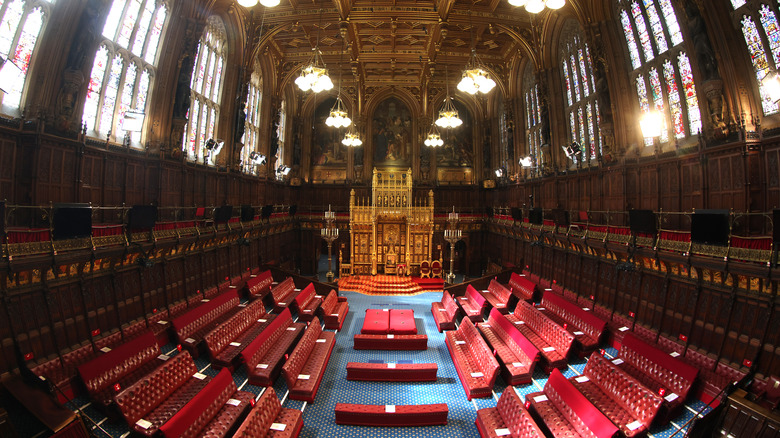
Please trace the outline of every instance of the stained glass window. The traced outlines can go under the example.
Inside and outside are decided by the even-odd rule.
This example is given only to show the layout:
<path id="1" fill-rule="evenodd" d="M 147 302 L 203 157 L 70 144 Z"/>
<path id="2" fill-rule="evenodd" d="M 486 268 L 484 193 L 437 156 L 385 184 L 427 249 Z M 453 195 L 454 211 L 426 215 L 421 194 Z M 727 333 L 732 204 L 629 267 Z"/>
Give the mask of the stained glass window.
<path id="1" fill-rule="evenodd" d="M 752 18 L 748 16 L 744 16 L 742 22 L 742 29 L 750 56 L 758 79 L 760 95 L 762 100 L 762 106 L 765 114 L 769 114 L 777 112 L 778 108 L 778 104 L 772 101 L 764 87 L 762 86 L 761 81 L 771 70 L 767 56 L 760 35 Z"/>
<path id="2" fill-rule="evenodd" d="M 564 86 L 574 89 L 568 95 L 566 110 L 568 114 L 570 129 L 570 137 L 566 143 L 578 142 L 581 147 L 581 155 L 571 157 L 572 163 L 589 162 L 595 163 L 601 151 L 600 147 L 601 143 L 598 116 L 592 112 L 597 105 L 591 59 L 588 47 L 582 40 L 581 32 L 577 24 L 570 22 L 561 34 L 569 36 L 564 40 L 562 40 L 560 49 L 563 69 L 562 70 Z"/>
<path id="3" fill-rule="evenodd" d="M 734 9 L 736 9 L 746 4 L 747 0 L 731 0 L 731 2 L 733 6 Z"/>
<path id="4" fill-rule="evenodd" d="M 50 15 L 50 9 L 55 0 L 7 0 L 0 2 L 0 30 L 0 55 L 14 64 L 19 70 L 19 74 L 12 83 L 2 85 L 1 98 L 2 106 L 9 110 L 16 111 L 20 106 L 26 78 L 38 39 L 44 26 Z"/>
<path id="5" fill-rule="evenodd" d="M 216 136 L 217 121 L 219 117 L 223 67 L 226 50 L 227 52 L 225 30 L 221 20 L 215 17 L 210 17 L 199 44 L 191 81 L 191 102 L 183 146 L 189 160 L 211 165 L 215 164 L 220 150 L 218 145 L 220 140 Z M 205 147 L 209 140 L 214 140 L 217 145 L 210 150 Z"/>
<path id="6" fill-rule="evenodd" d="M 635 0 L 630 4 L 615 0 L 621 16 L 630 60 L 636 80 L 637 97 L 640 111 L 647 112 L 653 109 L 662 114 L 660 143 L 666 143 L 673 139 L 680 140 L 698 134 L 701 128 L 701 118 L 690 62 L 684 51 L 682 35 L 674 7 L 671 0 L 641 0 L 641 4 Z M 636 49 L 636 34 L 642 43 L 644 52 L 658 54 L 653 58 L 645 57 L 644 61 L 638 63 L 638 58 L 634 53 Z M 647 31 L 648 22 L 654 38 L 644 36 Z M 654 144 L 654 139 L 645 139 L 645 145 L 649 146 Z M 668 127 L 673 128 L 673 137 L 669 132 Z"/>
<path id="7" fill-rule="evenodd" d="M 525 70 L 523 81 L 524 96 L 526 104 L 526 116 L 527 122 L 526 126 L 527 150 L 527 156 L 532 157 L 532 175 L 539 169 L 536 167 L 542 163 L 541 150 L 541 109 L 539 103 L 539 89 L 533 69 L 529 64 Z"/>
<path id="8" fill-rule="evenodd" d="M 778 22 L 775 13 L 770 9 L 768 5 L 763 4 L 759 10 L 760 19 L 768 40 L 775 65 L 780 65 L 780 31 L 778 28 Z"/>
<path id="9" fill-rule="evenodd" d="M 114 0 L 102 32 L 103 40 L 99 47 L 94 60 L 86 97 L 83 119 L 92 134 L 103 136 L 111 133 L 110 138 L 119 141 L 127 134 L 133 144 L 141 139 L 140 133 L 134 132 L 126 133 L 123 129 L 124 114 L 128 111 L 145 112 L 148 94 L 156 71 L 155 65 L 161 37 L 167 20 L 168 8 L 165 2 L 150 0 Z"/>
<path id="10" fill-rule="evenodd" d="M 260 145 L 260 136 L 261 132 L 260 123 L 260 112 L 262 101 L 262 82 L 259 76 L 259 66 L 255 66 L 255 71 L 250 80 L 247 91 L 247 97 L 245 105 L 245 121 L 244 136 L 242 140 L 243 146 L 242 156 L 243 170 L 248 173 L 257 174 L 257 167 L 254 163 L 250 162 L 249 155 L 254 151 L 262 153 Z"/>
<path id="11" fill-rule="evenodd" d="M 764 115 L 770 115 L 780 111 L 780 103 L 773 101 L 764 85 L 763 81 L 768 74 L 777 73 L 780 68 L 780 29 L 777 18 L 780 6 L 780 2 L 761 0 L 731 0 L 735 17 L 742 24 L 741 28 L 746 44 L 748 53 L 754 69 L 762 107 Z M 761 22 L 760 29 L 756 24 L 756 20 Z M 765 40 L 769 44 L 769 48 L 765 46 Z M 771 54 L 766 54 L 768 49 Z"/>

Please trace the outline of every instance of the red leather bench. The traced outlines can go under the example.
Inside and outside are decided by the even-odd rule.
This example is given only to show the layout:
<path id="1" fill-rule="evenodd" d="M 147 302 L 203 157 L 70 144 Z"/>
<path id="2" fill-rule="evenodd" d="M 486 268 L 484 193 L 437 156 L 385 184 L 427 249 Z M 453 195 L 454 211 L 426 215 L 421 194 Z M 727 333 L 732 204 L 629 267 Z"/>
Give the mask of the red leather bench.
<path id="1" fill-rule="evenodd" d="M 311 322 L 286 362 L 282 368 L 282 374 L 287 384 L 290 399 L 313 402 L 325 371 L 335 342 L 335 332 L 323 331 L 318 317 L 315 317 Z"/>
<path id="2" fill-rule="evenodd" d="M 464 317 L 457 330 L 445 332 L 445 341 L 459 377 L 469 400 L 473 398 L 490 397 L 492 393 L 492 389 L 499 371 L 499 365 L 492 352 L 474 325 L 468 318 Z"/>
<path id="3" fill-rule="evenodd" d="M 305 323 L 293 323 L 289 309 L 284 309 L 241 353 L 242 360 L 246 365 L 250 384 L 261 386 L 271 386 L 279 375 L 285 355 L 290 353 L 305 327 Z"/>
<path id="4" fill-rule="evenodd" d="M 665 399 L 663 405 L 667 414 L 666 418 L 671 418 L 683 409 L 684 402 L 698 374 L 698 369 L 693 366 L 673 357 L 659 349 L 650 345 L 630 333 L 624 336 L 622 345 L 617 358 L 612 360 L 613 363 L 639 381 L 652 391 L 660 395 Z"/>
<path id="5" fill-rule="evenodd" d="M 241 350 L 249 343 L 243 343 L 237 340 L 246 332 L 250 329 L 259 325 L 258 320 L 266 316 L 264 305 L 261 300 L 255 300 L 246 305 L 245 307 L 222 324 L 205 335 L 204 340 L 210 356 L 212 365 L 217 369 L 225 367 L 233 368 L 234 362 Z"/>
<path id="6" fill-rule="evenodd" d="M 502 363 L 501 372 L 505 382 L 512 385 L 528 384 L 531 380 L 534 368 L 539 358 L 539 350 L 529 341 L 520 332 L 498 309 L 492 308 L 491 312 L 487 323 L 478 323 L 478 328 L 495 352 Z"/>
<path id="7" fill-rule="evenodd" d="M 431 311 L 433 315 L 437 328 L 440 333 L 444 330 L 455 330 L 455 321 L 458 309 L 457 305 L 448 291 L 444 291 L 443 293 L 441 302 L 433 302 L 431 306 Z"/>
<path id="8" fill-rule="evenodd" d="M 163 436 L 168 437 L 194 438 L 208 436 L 225 436 L 237 428 L 237 423 L 250 408 L 254 400 L 254 394 L 244 391 L 238 391 L 235 383 L 228 369 L 224 369 L 206 385 L 206 386 L 169 420 L 160 427 Z"/>
<path id="9" fill-rule="evenodd" d="M 302 411 L 295 409 L 283 408 L 273 388 L 268 387 L 251 410 L 246 418 L 235 433 L 234 438 L 279 437 L 292 438 L 298 437 L 303 426 Z"/>
<path id="10" fill-rule="evenodd" d="M 91 342 L 76 348 L 56 358 L 30 367 L 34 374 L 47 379 L 56 385 L 68 400 L 73 398 L 78 392 L 83 391 L 81 385 L 76 383 L 78 372 L 78 366 L 97 356 Z M 58 394 L 59 401 L 64 403 L 63 394 Z"/>
<path id="11" fill-rule="evenodd" d="M 619 429 L 562 375 L 559 370 L 554 369 L 550 375 L 542 391 L 526 395 L 530 411 L 541 419 L 537 424 L 546 428 L 555 436 L 565 436 L 570 437 L 583 436 L 599 438 L 611 438 L 618 435 Z"/>
<path id="12" fill-rule="evenodd" d="M 581 376 L 573 377 L 568 380 L 617 426 L 626 437 L 644 436 L 661 408 L 663 399 L 599 354 L 592 354 Z"/>
<path id="13" fill-rule="evenodd" d="M 486 308 L 488 303 L 480 293 L 470 285 L 468 285 L 464 297 L 457 297 L 457 302 L 467 317 L 473 322 L 480 322 L 484 320 L 483 312 Z"/>
<path id="14" fill-rule="evenodd" d="M 390 323 L 390 309 L 366 309 L 363 325 L 361 329 L 361 334 L 368 334 L 383 335 L 389 333 Z"/>
<path id="15" fill-rule="evenodd" d="M 88 392 L 96 407 L 106 413 L 110 413 L 109 409 L 114 403 L 114 394 L 123 388 L 132 384 L 158 366 L 160 362 L 157 358 L 161 353 L 154 335 L 150 332 L 146 332 L 146 334 L 112 349 L 104 347 L 107 352 L 79 366 L 78 372 Z"/>
<path id="16" fill-rule="evenodd" d="M 358 334 L 354 336 L 354 343 L 353 348 L 356 350 L 426 350 L 427 346 L 428 336 L 417 334 L 411 335 L 404 335 L 386 334 L 382 335 L 362 334 Z"/>
<path id="17" fill-rule="evenodd" d="M 490 281 L 487 291 L 486 289 L 481 292 L 483 296 L 493 308 L 498 309 L 501 313 L 505 314 L 509 313 L 510 303 L 511 298 L 513 298 L 513 294 L 494 279 Z"/>
<path id="18" fill-rule="evenodd" d="M 298 313 L 298 320 L 304 322 L 311 321 L 314 317 L 322 302 L 322 296 L 316 294 L 314 285 L 311 283 L 303 289 L 296 297 L 293 301 L 293 303 Z"/>
<path id="19" fill-rule="evenodd" d="M 552 320 L 562 326 L 574 336 L 574 340 L 581 357 L 586 357 L 598 348 L 606 327 L 606 321 L 601 319 L 593 313 L 584 310 L 578 305 L 569 301 L 564 298 L 548 291 L 544 295 L 539 310 L 546 309 L 550 312 L 544 313 Z"/>
<path id="20" fill-rule="evenodd" d="M 428 381 L 437 381 L 438 364 L 434 363 L 409 364 L 403 363 L 367 363 L 349 362 L 347 365 L 347 380 L 370 381 L 400 381 L 405 382 Z"/>
<path id="21" fill-rule="evenodd" d="M 592 310 L 595 315 L 607 322 L 607 328 L 608 342 L 615 348 L 619 348 L 625 334 L 631 331 L 634 326 L 634 322 L 630 319 L 616 312 L 613 312 L 598 304 L 594 304 L 592 309 L 586 306 L 582 309 Z"/>
<path id="22" fill-rule="evenodd" d="M 705 402 L 717 396 L 729 383 L 740 381 L 747 373 L 743 370 L 735 368 L 721 361 L 717 361 L 712 357 L 698 350 L 693 346 L 689 346 L 681 359 L 687 363 L 695 366 L 699 369 L 698 380 L 698 387 Z"/>
<path id="23" fill-rule="evenodd" d="M 446 404 L 408 405 L 372 405 L 337 403 L 335 410 L 335 424 L 350 425 L 377 426 L 397 427 L 402 426 L 418 426 L 441 425 L 447 424 L 448 408 Z"/>
<path id="24" fill-rule="evenodd" d="M 547 373 L 553 368 L 564 368 L 567 363 L 567 358 L 574 340 L 574 336 L 551 320 L 531 304 L 521 300 L 515 309 L 514 314 L 507 315 L 507 319 L 540 351 L 542 363 Z"/>
<path id="25" fill-rule="evenodd" d="M 183 315 L 176 318 L 172 321 L 172 325 L 177 337 L 179 343 L 195 357 L 198 355 L 198 349 L 203 340 L 203 336 L 224 321 L 240 310 L 238 307 L 239 299 L 237 292 L 233 290 L 224 293 L 213 299 L 207 300 L 202 304 L 187 312 Z"/>
<path id="26" fill-rule="evenodd" d="M 168 421 L 207 385 L 211 378 L 199 373 L 191 356 L 187 351 L 183 352 L 167 360 L 160 366 L 139 381 L 123 389 L 115 398 L 118 407 L 134 434 L 149 437 L 156 435 L 160 427 Z"/>
<path id="27" fill-rule="evenodd" d="M 339 298 L 335 290 L 331 290 L 323 301 L 321 308 L 325 329 L 334 330 L 341 330 L 344 321 L 349 311 L 349 305 L 345 298 L 342 302 Z"/>
<path id="28" fill-rule="evenodd" d="M 290 305 L 300 291 L 300 289 L 296 289 L 292 277 L 289 277 L 276 286 L 272 287 L 271 291 L 271 295 L 274 305 L 274 312 L 278 313 L 282 311 Z"/>
<path id="29" fill-rule="evenodd" d="M 263 299 L 270 291 L 273 280 L 272 275 L 270 270 L 267 270 L 258 275 L 252 276 L 248 279 L 246 281 L 247 288 L 250 298 L 256 298 Z"/>
<path id="30" fill-rule="evenodd" d="M 389 329 L 387 333 L 399 335 L 410 335 L 417 334 L 417 330 L 414 318 L 414 313 L 413 309 L 390 309 Z"/>
<path id="31" fill-rule="evenodd" d="M 524 407 L 522 401 L 513 388 L 510 386 L 505 389 L 494 408 L 486 408 L 478 410 L 475 422 L 481 438 L 490 438 L 506 436 L 528 438 L 543 438 L 544 434 L 537 425 L 530 414 Z"/>
<path id="32" fill-rule="evenodd" d="M 533 301 L 537 291 L 537 286 L 535 282 L 529 279 L 527 275 L 523 274 L 512 273 L 508 285 L 512 293 L 520 300 L 529 301 Z"/>

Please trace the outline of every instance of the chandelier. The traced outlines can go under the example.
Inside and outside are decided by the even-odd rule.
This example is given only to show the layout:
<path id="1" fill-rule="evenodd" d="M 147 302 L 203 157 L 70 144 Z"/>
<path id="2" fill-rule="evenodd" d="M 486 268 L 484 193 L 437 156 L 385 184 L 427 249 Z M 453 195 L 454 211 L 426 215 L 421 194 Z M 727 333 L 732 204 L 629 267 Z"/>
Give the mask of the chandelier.
<path id="1" fill-rule="evenodd" d="M 244 7 L 249 8 L 256 6 L 258 4 L 258 0 L 237 0 L 238 4 Z M 259 3 L 266 7 L 274 7 L 280 5 L 280 0 L 260 0 Z"/>
<path id="2" fill-rule="evenodd" d="M 321 57 L 321 53 L 318 48 L 313 48 L 314 53 L 310 62 L 307 66 L 303 68 L 299 77 L 295 80 L 295 84 L 304 92 L 311 90 L 315 93 L 332 89 L 333 85 Z"/>
<path id="3" fill-rule="evenodd" d="M 530 13 L 537 14 L 545 9 L 545 7 L 555 10 L 559 9 L 565 5 L 566 1 L 564 0 L 508 0 L 510 5 L 517 6 L 525 6 L 526 11 Z"/>
<path id="4" fill-rule="evenodd" d="M 343 103 L 339 95 L 334 105 L 330 111 L 329 116 L 326 120 L 325 124 L 330 127 L 339 128 L 350 126 L 352 122 L 347 113 L 343 107 Z"/>
<path id="5" fill-rule="evenodd" d="M 347 132 L 342 140 L 342 144 L 348 147 L 356 147 L 361 146 L 363 142 L 360 138 L 359 134 L 356 133 L 351 130 Z"/>
<path id="6" fill-rule="evenodd" d="M 424 144 L 429 147 L 433 147 L 434 148 L 442 146 L 444 143 L 434 124 L 432 124 L 429 132 L 426 139 L 424 140 Z"/>
<path id="7" fill-rule="evenodd" d="M 463 123 L 459 117 L 458 112 L 453 103 L 452 99 L 447 94 L 444 104 L 442 108 L 439 112 L 439 118 L 435 122 L 436 125 L 443 128 L 456 128 Z"/>
<path id="8" fill-rule="evenodd" d="M 476 48 L 474 38 L 474 27 L 471 21 L 471 9 L 469 9 L 469 21 L 471 37 L 471 52 L 469 62 L 466 69 L 463 73 L 461 81 L 457 85 L 458 90 L 473 95 L 479 92 L 487 94 L 496 86 L 496 82 L 489 77 L 487 72 L 483 68 L 476 55 Z"/>

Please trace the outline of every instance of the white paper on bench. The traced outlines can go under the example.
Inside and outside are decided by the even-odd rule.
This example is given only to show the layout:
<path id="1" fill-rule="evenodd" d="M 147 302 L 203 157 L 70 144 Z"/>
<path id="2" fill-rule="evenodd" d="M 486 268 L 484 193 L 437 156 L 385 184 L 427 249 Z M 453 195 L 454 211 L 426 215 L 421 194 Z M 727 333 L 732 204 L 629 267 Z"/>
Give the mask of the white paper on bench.
<path id="1" fill-rule="evenodd" d="M 156 323 L 163 325 L 164 325 L 168 323 L 169 322 L 165 320 L 161 320 Z"/>
<path id="2" fill-rule="evenodd" d="M 303 312 L 306 313 L 311 313 L 311 310 L 309 309 L 304 309 Z"/>
<path id="3" fill-rule="evenodd" d="M 459 340 L 454 342 L 457 344 L 455 345 L 461 345 L 466 343 L 465 341 Z"/>
<path id="4" fill-rule="evenodd" d="M 534 397 L 534 402 L 538 403 L 543 402 L 548 400 L 547 396 L 545 395 L 542 395 Z"/>
<path id="5" fill-rule="evenodd" d="M 279 306 L 286 306 L 286 302 L 281 302 L 277 304 L 281 305 Z"/>
<path id="6" fill-rule="evenodd" d="M 198 379 L 201 380 L 205 379 L 207 376 L 204 374 L 198 372 L 198 373 L 193 374 L 193 377 Z"/>
<path id="7" fill-rule="evenodd" d="M 471 372 L 471 377 L 476 378 L 480 377 L 484 377 L 484 374 L 481 372 L 473 372 L 472 374 Z"/>
<path id="8" fill-rule="evenodd" d="M 241 403 L 241 401 L 236 399 L 230 399 L 225 403 L 235 406 L 239 406 Z"/>
<path id="9" fill-rule="evenodd" d="M 210 299 L 202 299 L 201 301 L 205 303 L 210 301 Z"/>
<path id="10" fill-rule="evenodd" d="M 629 328 L 624 326 L 625 327 L 620 327 L 618 330 L 622 332 L 629 330 Z"/>
<path id="11" fill-rule="evenodd" d="M 268 364 L 259 364 L 255 367 L 261 369 L 266 369 L 268 368 Z"/>
<path id="12" fill-rule="evenodd" d="M 538 310 L 542 311 L 546 309 L 543 307 L 537 307 L 537 311 Z"/>
<path id="13" fill-rule="evenodd" d="M 336 317 L 340 315 L 337 313 L 333 313 L 330 315 Z"/>
<path id="14" fill-rule="evenodd" d="M 519 362 L 514 362 L 513 361 L 512 366 L 517 367 L 522 367 L 523 365 L 523 363 Z"/>
<path id="15" fill-rule="evenodd" d="M 389 309 L 383 309 L 383 311 L 389 311 Z"/>
<path id="16" fill-rule="evenodd" d="M 622 359 L 618 358 L 612 361 L 613 364 L 618 365 L 622 364 L 624 361 Z"/>
<path id="17" fill-rule="evenodd" d="M 144 419 L 139 419 L 135 424 L 144 429 L 147 429 L 151 427 L 152 425 L 152 423 Z"/>
<path id="18" fill-rule="evenodd" d="M 394 413 L 396 412 L 395 405 L 385 405 L 385 412 L 388 413 Z"/>
<path id="19" fill-rule="evenodd" d="M 326 341 L 326 339 L 322 338 L 320 339 L 318 339 L 314 342 L 321 343 L 325 343 Z"/>
<path id="20" fill-rule="evenodd" d="M 300 374 L 299 374 L 297 378 L 300 380 L 308 380 L 310 379 L 310 375 Z"/>
<path id="21" fill-rule="evenodd" d="M 586 376 L 579 376 L 574 379 L 579 383 L 583 383 L 589 381 L 589 378 Z"/>
<path id="22" fill-rule="evenodd" d="M 525 322 L 523 321 L 516 321 L 515 323 L 516 325 L 525 324 Z"/>
<path id="23" fill-rule="evenodd" d="M 667 395 L 664 398 L 666 401 L 671 402 L 675 400 L 679 397 L 676 393 L 671 393 Z"/>
<path id="24" fill-rule="evenodd" d="M 591 308 L 583 307 L 582 310 L 587 311 L 591 310 L 589 309 Z"/>
<path id="25" fill-rule="evenodd" d="M 396 364 L 394 363 L 387 363 L 387 368 L 391 369 L 395 369 L 396 368 Z"/>
<path id="26" fill-rule="evenodd" d="M 297 329 L 294 327 L 288 327 L 287 330 L 289 331 L 293 331 Z"/>
<path id="27" fill-rule="evenodd" d="M 633 431 L 640 428 L 642 425 L 639 421 L 635 421 L 631 423 L 629 423 L 625 426 L 631 431 Z"/>
<path id="28" fill-rule="evenodd" d="M 297 288 L 295 288 L 294 291 L 301 291 L 301 289 Z"/>
<path id="29" fill-rule="evenodd" d="M 487 293 L 489 293 L 489 290 L 482 290 L 482 292 Z"/>
<path id="30" fill-rule="evenodd" d="M 241 346 L 241 343 L 237 342 L 232 342 L 228 345 L 232 346 L 237 347 Z"/>
<path id="31" fill-rule="evenodd" d="M 482 323 L 481 326 L 486 327 L 490 327 L 490 324 L 486 323 Z"/>
<path id="32" fill-rule="evenodd" d="M 187 338 L 186 337 L 185 342 L 190 343 L 194 343 L 195 341 L 195 339 L 191 338 Z"/>
<path id="33" fill-rule="evenodd" d="M 670 356 L 675 357 L 677 357 L 681 355 L 677 352 L 672 352 L 671 351 Z"/>
<path id="34" fill-rule="evenodd" d="M 262 323 L 264 323 L 268 321 L 265 319 L 258 319 L 257 322 Z"/>
<path id="35" fill-rule="evenodd" d="M 111 351 L 111 348 L 109 347 L 104 347 L 99 350 L 105 353 L 107 353 Z"/>
<path id="36" fill-rule="evenodd" d="M 574 330 L 573 335 L 578 336 L 584 335 L 585 334 L 581 331 L 575 331 Z"/>
<path id="37" fill-rule="evenodd" d="M 315 298 L 320 299 L 324 298 L 323 297 L 322 295 L 315 295 Z"/>
<path id="38" fill-rule="evenodd" d="M 272 423 L 270 427 L 270 430 L 279 431 L 284 431 L 286 428 L 286 424 L 280 423 Z"/>
<path id="39" fill-rule="evenodd" d="M 230 285 L 229 288 L 231 288 L 236 289 L 237 287 L 238 286 Z"/>
<path id="40" fill-rule="evenodd" d="M 502 428 L 504 429 L 495 429 L 495 435 L 498 436 L 506 436 L 511 435 L 511 433 L 510 429 L 506 428 Z"/>
<path id="41" fill-rule="evenodd" d="M 555 347 L 546 347 L 542 349 L 544 352 L 550 352 L 555 351 Z"/>
<path id="42" fill-rule="evenodd" d="M 156 357 L 159 359 L 165 361 L 169 359 L 170 357 L 168 355 L 162 354 Z"/>
<path id="43" fill-rule="evenodd" d="M 442 308 L 437 309 L 440 311 L 446 311 L 446 309 Z"/>
<path id="44" fill-rule="evenodd" d="M 387 337 L 387 339 L 394 339 L 394 335 L 392 334 L 388 334 Z"/>

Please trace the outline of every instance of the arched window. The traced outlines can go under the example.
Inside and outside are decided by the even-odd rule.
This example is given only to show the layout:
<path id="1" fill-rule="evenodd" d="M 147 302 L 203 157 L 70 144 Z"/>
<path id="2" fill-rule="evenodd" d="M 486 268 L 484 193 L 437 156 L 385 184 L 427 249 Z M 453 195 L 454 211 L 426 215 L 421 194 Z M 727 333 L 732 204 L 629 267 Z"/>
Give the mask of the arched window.
<path id="1" fill-rule="evenodd" d="M 581 155 L 571 155 L 572 162 L 596 160 L 601 153 L 602 146 L 599 127 L 599 110 L 595 87 L 591 57 L 587 44 L 583 42 L 580 29 L 576 22 L 572 21 L 562 33 L 566 38 L 561 41 L 560 58 L 562 78 L 566 92 L 566 98 L 564 104 L 569 127 L 569 141 L 578 143 L 581 148 Z"/>
<path id="2" fill-rule="evenodd" d="M 102 136 L 110 134 L 111 139 L 122 139 L 125 135 L 123 128 L 124 115 L 128 111 L 144 113 L 151 84 L 155 74 L 159 47 L 167 19 L 168 8 L 165 2 L 158 0 L 114 0 L 102 33 L 103 40 L 97 50 L 89 80 L 83 118 L 88 128 L 93 134 Z M 139 141 L 140 137 L 134 137 L 137 133 L 129 132 L 130 141 Z"/>
<path id="3" fill-rule="evenodd" d="M 744 37 L 756 76 L 764 116 L 780 112 L 780 105 L 777 101 L 773 101 L 763 81 L 767 75 L 780 69 L 780 27 L 778 23 L 778 17 L 780 13 L 777 2 L 763 1 L 731 0 L 733 7 Z"/>
<path id="4" fill-rule="evenodd" d="M 662 116 L 661 143 L 667 143 L 673 139 L 681 139 L 698 134 L 701 130 L 701 117 L 689 59 L 683 47 L 683 39 L 676 13 L 671 0 L 617 0 L 618 11 L 627 46 L 632 68 L 632 81 L 635 85 L 640 109 L 645 113 L 655 108 Z M 654 138 L 645 138 L 645 146 L 654 145 Z"/>
<path id="5" fill-rule="evenodd" d="M 211 150 L 206 147 L 208 140 L 213 139 L 219 144 L 215 136 L 219 115 L 226 47 L 226 37 L 224 25 L 218 17 L 210 17 L 200 41 L 192 76 L 191 81 L 191 103 L 188 115 L 188 123 L 183 144 L 188 160 L 213 165 L 219 150 L 216 144 Z"/>
<path id="6" fill-rule="evenodd" d="M 531 167 L 533 173 L 542 163 L 541 149 L 542 141 L 542 127 L 539 96 L 539 88 L 531 63 L 526 67 L 523 79 L 523 95 L 525 107 L 526 122 L 525 124 L 526 128 L 525 132 L 526 134 L 527 150 L 532 162 Z"/>
<path id="7" fill-rule="evenodd" d="M 242 141 L 244 145 L 242 152 L 241 158 L 243 165 L 242 167 L 244 172 L 257 175 L 257 166 L 249 160 L 251 152 L 260 152 L 260 143 L 259 141 L 261 132 L 260 125 L 260 112 L 262 100 L 262 81 L 259 74 L 259 66 L 256 66 L 248 85 L 245 113 L 246 115 L 244 137 Z"/>
<path id="8" fill-rule="evenodd" d="M 55 0 L 12 0 L 0 3 L 0 56 L 11 63 L 3 67 L 4 73 L 6 69 L 14 69 L 13 80 L 0 86 L 3 92 L 0 98 L 5 110 L 16 110 L 20 107 L 22 95 L 28 70 L 35 47 L 42 30 L 50 15 L 50 8 Z"/>

